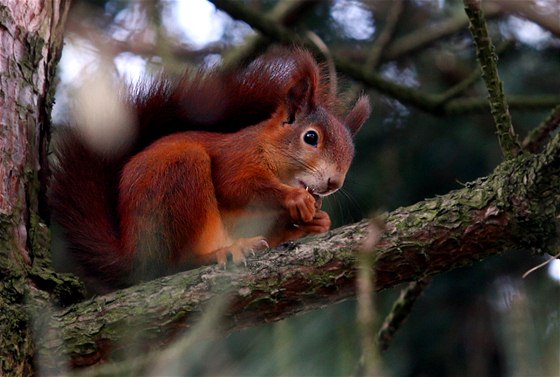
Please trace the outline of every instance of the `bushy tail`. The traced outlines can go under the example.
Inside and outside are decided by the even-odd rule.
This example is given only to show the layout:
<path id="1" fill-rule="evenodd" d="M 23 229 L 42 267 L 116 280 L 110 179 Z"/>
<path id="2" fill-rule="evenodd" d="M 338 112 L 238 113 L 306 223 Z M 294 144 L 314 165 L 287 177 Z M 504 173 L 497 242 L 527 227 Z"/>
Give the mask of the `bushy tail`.
<path id="1" fill-rule="evenodd" d="M 74 129 L 65 127 L 57 129 L 55 148 L 57 161 L 53 164 L 53 174 L 49 190 L 49 201 L 53 220 L 64 229 L 64 236 L 68 253 L 77 267 L 79 273 L 93 291 L 102 292 L 126 286 L 132 263 L 129 255 L 124 255 L 119 236 L 119 226 L 116 214 L 118 185 L 118 176 L 116 160 L 103 158 L 88 148 L 83 142 Z"/>

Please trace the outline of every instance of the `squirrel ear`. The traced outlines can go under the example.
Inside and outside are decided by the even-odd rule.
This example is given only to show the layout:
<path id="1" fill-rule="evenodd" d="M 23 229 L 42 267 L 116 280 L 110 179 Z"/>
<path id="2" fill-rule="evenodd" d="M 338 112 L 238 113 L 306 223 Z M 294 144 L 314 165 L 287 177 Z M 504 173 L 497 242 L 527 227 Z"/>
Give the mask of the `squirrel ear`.
<path id="1" fill-rule="evenodd" d="M 344 121 L 344 123 L 351 132 L 352 136 L 356 135 L 359 130 L 368 118 L 371 112 L 371 108 L 368 95 L 362 95 L 358 100 L 352 109 L 347 115 Z"/>
<path id="2" fill-rule="evenodd" d="M 288 114 L 288 123 L 293 123 L 296 114 L 303 109 L 307 107 L 311 102 L 313 94 L 313 90 L 312 85 L 308 77 L 304 77 L 299 80 L 295 82 L 295 84 L 291 86 L 287 93 L 286 103 Z"/>

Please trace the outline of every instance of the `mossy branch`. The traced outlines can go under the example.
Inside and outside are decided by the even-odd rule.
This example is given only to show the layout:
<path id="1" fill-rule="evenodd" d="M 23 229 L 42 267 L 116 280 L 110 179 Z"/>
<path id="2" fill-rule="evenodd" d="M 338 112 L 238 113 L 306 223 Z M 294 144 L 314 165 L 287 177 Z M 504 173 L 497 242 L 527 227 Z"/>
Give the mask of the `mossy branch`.
<path id="1" fill-rule="evenodd" d="M 499 141 L 503 155 L 507 159 L 511 158 L 519 153 L 521 148 L 517 140 L 517 136 L 513 128 L 512 122 L 504 92 L 502 83 L 499 77 L 497 66 L 497 56 L 488 33 L 484 14 L 480 6 L 480 0 L 464 0 L 465 8 L 466 13 L 469 19 L 469 29 L 472 35 L 476 49 L 476 53 L 480 66 L 483 78 L 489 94 L 489 103 L 496 127 Z"/>
<path id="2" fill-rule="evenodd" d="M 430 278 L 412 282 L 405 288 L 401 290 L 399 298 L 395 301 L 391 310 L 385 319 L 377 335 L 377 339 L 380 350 L 384 351 L 388 349 L 389 345 L 393 338 L 396 332 L 402 325 L 408 317 L 414 304 L 421 295 L 426 287 L 430 284 L 431 280 Z"/>
<path id="3" fill-rule="evenodd" d="M 41 351 L 56 355 L 67 355 L 74 366 L 92 365 L 123 352 L 130 345 L 130 337 L 134 337 L 134 344 L 148 345 L 152 348 L 164 345 L 172 335 L 192 327 L 214 301 L 227 299 L 229 303 L 220 323 L 226 332 L 264 322 L 280 320 L 299 312 L 311 310 L 352 297 L 356 294 L 356 252 L 368 235 L 368 221 L 364 221 L 336 229 L 324 235 L 303 240 L 272 250 L 249 259 L 246 268 L 222 270 L 214 266 L 201 268 L 160 279 L 92 299 L 55 312 L 47 324 L 46 337 L 40 340 Z M 560 194 L 557 189 L 560 182 L 560 135 L 556 135 L 542 154 L 523 154 L 499 164 L 493 174 L 447 194 L 387 213 L 385 230 L 376 248 L 376 290 L 392 287 L 398 284 L 425 278 L 458 267 L 468 265 L 494 254 L 518 250 L 546 251 L 550 243 L 557 237 Z"/>

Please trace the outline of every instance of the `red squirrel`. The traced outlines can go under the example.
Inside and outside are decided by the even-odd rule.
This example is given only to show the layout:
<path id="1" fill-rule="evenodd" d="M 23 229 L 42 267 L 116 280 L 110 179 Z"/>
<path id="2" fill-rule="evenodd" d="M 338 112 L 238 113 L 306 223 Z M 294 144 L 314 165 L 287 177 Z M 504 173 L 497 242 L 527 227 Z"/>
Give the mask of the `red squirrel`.
<path id="1" fill-rule="evenodd" d="M 78 266 L 79 273 L 94 291 L 105 292 L 184 269 L 209 263 L 225 264 L 229 255 L 236 262 L 244 261 L 247 255 L 306 235 L 327 232 L 331 224 L 329 215 L 321 209 L 321 198 L 331 194 L 342 186 L 354 154 L 353 137 L 370 114 L 369 98 L 362 96 L 342 120 L 338 116 L 340 101 L 331 93 L 321 68 L 309 52 L 299 49 L 287 50 L 281 49 L 266 53 L 245 66 L 224 72 L 216 70 L 189 72 L 176 81 L 160 77 L 131 92 L 124 101 L 134 114 L 134 138 L 110 153 L 92 149 L 73 126 L 59 129 L 55 147 L 56 162 L 49 192 L 53 220 L 62 227 L 70 254 Z"/>

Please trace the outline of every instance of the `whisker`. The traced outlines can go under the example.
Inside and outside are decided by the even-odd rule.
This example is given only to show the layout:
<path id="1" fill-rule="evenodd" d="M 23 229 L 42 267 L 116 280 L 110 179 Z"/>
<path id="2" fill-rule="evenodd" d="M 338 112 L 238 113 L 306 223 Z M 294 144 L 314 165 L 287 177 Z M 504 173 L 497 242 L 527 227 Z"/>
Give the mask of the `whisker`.
<path id="1" fill-rule="evenodd" d="M 358 214 L 358 218 L 362 218 L 367 215 L 367 214 L 363 207 L 348 191 L 342 188 L 338 191 L 344 198 L 344 204 L 341 205 L 346 211 L 345 222 L 359 220 L 355 218 L 355 214 Z"/>
<path id="2" fill-rule="evenodd" d="M 292 155 L 291 155 L 286 152 L 282 151 L 281 153 L 290 161 L 295 165 L 307 171 L 309 171 L 313 173 L 318 173 L 319 171 L 317 168 L 309 164 L 305 161 L 301 159 L 296 158 Z"/>

